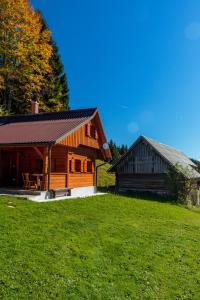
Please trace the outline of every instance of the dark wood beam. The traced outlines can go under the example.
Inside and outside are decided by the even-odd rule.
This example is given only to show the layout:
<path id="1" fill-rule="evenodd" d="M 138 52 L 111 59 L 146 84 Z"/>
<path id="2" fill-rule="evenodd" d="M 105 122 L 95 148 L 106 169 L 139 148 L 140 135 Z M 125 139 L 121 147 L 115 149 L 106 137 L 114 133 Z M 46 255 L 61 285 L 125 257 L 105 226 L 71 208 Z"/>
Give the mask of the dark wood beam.
<path id="1" fill-rule="evenodd" d="M 40 157 L 43 161 L 43 155 L 41 151 L 35 146 L 33 148 Z"/>

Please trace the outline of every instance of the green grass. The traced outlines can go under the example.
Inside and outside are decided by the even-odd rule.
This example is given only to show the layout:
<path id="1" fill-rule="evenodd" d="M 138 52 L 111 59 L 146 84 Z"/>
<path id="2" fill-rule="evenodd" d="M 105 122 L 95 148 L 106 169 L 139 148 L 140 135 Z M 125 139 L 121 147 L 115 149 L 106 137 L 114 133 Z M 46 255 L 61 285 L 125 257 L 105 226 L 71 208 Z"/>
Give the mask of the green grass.
<path id="1" fill-rule="evenodd" d="M 124 196 L 106 195 L 82 199 L 76 199 L 47 203 L 34 203 L 21 199 L 17 199 L 1 196 L 0 201 L 0 299 L 154 299 L 200 299 L 200 215 L 198 210 L 194 211 L 168 203 L 136 199 Z"/>
<path id="2" fill-rule="evenodd" d="M 107 173 L 107 171 L 111 166 L 111 164 L 107 163 L 98 168 L 97 178 L 98 183 L 98 187 L 102 187 L 113 186 L 115 185 L 115 175 L 113 174 Z M 100 160 L 97 160 L 96 162 L 96 166 L 103 164 L 104 162 Z"/>

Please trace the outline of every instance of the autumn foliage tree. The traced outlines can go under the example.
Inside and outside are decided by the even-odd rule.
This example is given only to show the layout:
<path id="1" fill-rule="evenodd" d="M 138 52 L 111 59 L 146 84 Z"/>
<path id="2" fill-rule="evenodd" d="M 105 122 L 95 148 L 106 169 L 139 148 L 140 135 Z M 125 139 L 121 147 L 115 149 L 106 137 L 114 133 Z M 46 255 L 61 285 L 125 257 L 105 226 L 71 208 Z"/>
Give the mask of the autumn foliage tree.
<path id="1" fill-rule="evenodd" d="M 25 113 L 30 111 L 30 106 L 31 100 L 38 100 L 42 108 L 43 104 L 43 100 L 40 93 L 45 83 L 45 78 L 47 74 L 51 73 L 51 67 L 49 62 L 52 55 L 52 46 L 50 42 L 51 36 L 50 32 L 47 28 L 43 30 L 43 25 L 41 21 L 40 16 L 31 6 L 28 0 L 1 0 L 0 3 L 0 104 L 6 111 L 16 113 Z"/>

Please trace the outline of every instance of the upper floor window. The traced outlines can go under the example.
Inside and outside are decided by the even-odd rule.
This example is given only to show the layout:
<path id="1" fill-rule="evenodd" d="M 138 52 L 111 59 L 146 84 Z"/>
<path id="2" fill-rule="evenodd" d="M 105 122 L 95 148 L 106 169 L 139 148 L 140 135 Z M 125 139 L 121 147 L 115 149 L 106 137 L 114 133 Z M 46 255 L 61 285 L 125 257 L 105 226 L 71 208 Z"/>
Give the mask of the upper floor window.
<path id="1" fill-rule="evenodd" d="M 86 126 L 85 124 L 85 135 L 92 138 L 96 139 L 98 138 L 97 131 L 95 126 L 91 124 L 87 124 Z"/>
<path id="2" fill-rule="evenodd" d="M 97 137 L 96 136 L 95 132 L 96 132 L 95 126 L 93 125 L 91 125 L 90 128 L 90 136 L 93 138 Z"/>

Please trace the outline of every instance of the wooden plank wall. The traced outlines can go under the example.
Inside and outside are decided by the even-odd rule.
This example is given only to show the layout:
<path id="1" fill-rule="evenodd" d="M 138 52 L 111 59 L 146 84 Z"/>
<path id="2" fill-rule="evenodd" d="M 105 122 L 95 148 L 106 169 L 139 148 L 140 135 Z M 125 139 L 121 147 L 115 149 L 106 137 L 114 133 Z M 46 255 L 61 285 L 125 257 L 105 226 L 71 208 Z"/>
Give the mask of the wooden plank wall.
<path id="1" fill-rule="evenodd" d="M 72 173 L 74 174 L 70 174 L 69 179 L 69 187 L 73 188 L 76 187 L 93 186 L 95 185 L 94 178 L 94 174 L 90 173 Z"/>
<path id="2" fill-rule="evenodd" d="M 100 138 L 98 134 L 98 130 L 95 138 L 86 135 L 86 125 L 84 125 L 68 136 L 59 143 L 59 144 L 67 146 L 76 147 L 77 147 L 80 145 L 82 145 L 90 147 L 95 149 L 99 149 L 101 144 Z M 96 125 L 94 120 L 93 120 L 88 123 L 87 122 L 87 126 L 95 126 L 97 129 L 97 125 Z"/>
<path id="3" fill-rule="evenodd" d="M 126 173 L 130 174 L 134 173 L 136 174 L 147 173 L 149 174 L 154 173 L 158 174 L 159 173 L 165 173 L 168 167 L 167 163 L 158 155 L 150 145 L 142 141 L 129 153 L 125 159 L 123 159 L 117 167 L 117 173 Z"/>
<path id="4" fill-rule="evenodd" d="M 51 173 L 51 181 L 50 188 L 53 189 L 59 189 L 66 188 L 67 186 L 67 173 Z"/>
<path id="5" fill-rule="evenodd" d="M 167 193 L 169 193 L 169 188 L 164 174 L 117 174 L 117 178 L 118 190 L 121 192 L 127 192 L 131 191 L 146 192 Z"/>

